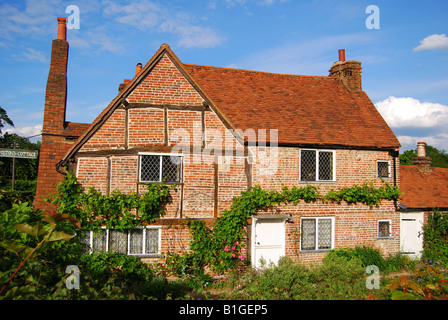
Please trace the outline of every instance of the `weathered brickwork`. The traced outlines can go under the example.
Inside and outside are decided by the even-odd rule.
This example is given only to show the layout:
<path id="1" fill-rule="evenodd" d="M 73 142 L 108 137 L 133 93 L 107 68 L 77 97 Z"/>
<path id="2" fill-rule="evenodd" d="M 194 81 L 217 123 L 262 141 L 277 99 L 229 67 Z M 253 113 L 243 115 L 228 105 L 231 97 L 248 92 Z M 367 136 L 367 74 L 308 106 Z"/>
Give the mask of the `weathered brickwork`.
<path id="1" fill-rule="evenodd" d="M 88 151 L 106 149 L 120 149 L 124 148 L 125 140 L 125 111 L 121 109 L 117 109 L 110 117 L 101 127 L 89 140 L 82 148 L 81 151 Z"/>
<path id="2" fill-rule="evenodd" d="M 128 115 L 129 119 L 128 126 L 128 143 L 130 148 L 138 146 L 157 145 L 164 145 L 164 113 L 163 109 L 157 108 L 139 108 L 137 109 L 128 109 Z"/>
<path id="3" fill-rule="evenodd" d="M 198 93 L 185 78 L 166 55 L 163 56 L 151 72 L 133 92 L 129 96 L 127 100 L 131 103 L 135 102 L 161 104 L 184 105 L 201 105 L 203 100 Z"/>
<path id="4" fill-rule="evenodd" d="M 107 178 L 108 170 L 108 159 L 104 157 L 98 157 L 96 158 L 82 158 L 78 159 L 77 164 L 77 176 L 78 180 L 85 188 L 92 187 L 106 195 L 109 189 L 109 182 Z"/>

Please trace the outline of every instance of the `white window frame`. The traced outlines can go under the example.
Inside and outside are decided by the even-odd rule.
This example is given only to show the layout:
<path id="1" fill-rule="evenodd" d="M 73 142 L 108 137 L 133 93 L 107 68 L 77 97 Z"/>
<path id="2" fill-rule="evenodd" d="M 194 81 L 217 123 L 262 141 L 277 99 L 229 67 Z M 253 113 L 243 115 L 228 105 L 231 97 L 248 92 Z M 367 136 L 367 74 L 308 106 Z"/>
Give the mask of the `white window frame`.
<path id="1" fill-rule="evenodd" d="M 143 232 L 142 245 L 142 254 L 133 254 L 129 253 L 130 251 L 130 232 L 126 232 L 127 236 L 126 255 L 130 255 L 140 257 L 155 256 L 159 256 L 161 251 L 161 246 L 162 226 L 146 226 L 144 227 L 136 227 L 133 229 L 155 229 L 159 230 L 158 234 L 158 238 L 157 253 L 145 253 L 146 245 L 146 232 Z M 84 231 L 90 233 L 88 234 L 89 242 L 88 241 L 89 248 L 89 254 L 95 253 L 93 251 L 93 241 L 94 231 Z M 105 244 L 105 252 L 109 252 L 109 233 L 111 229 L 109 229 L 102 227 L 102 231 L 106 231 Z"/>
<path id="2" fill-rule="evenodd" d="M 316 235 L 315 240 L 314 249 L 302 249 L 302 241 L 300 237 L 300 251 L 303 252 L 326 252 L 334 249 L 335 235 L 335 217 L 333 216 L 313 217 L 311 216 L 309 217 L 301 217 L 300 224 L 300 233 L 302 234 L 303 231 L 302 228 L 303 225 L 302 222 L 303 219 L 308 219 L 308 220 L 312 219 L 316 220 L 315 227 L 315 233 Z M 320 220 L 321 219 L 330 219 L 331 221 L 331 232 L 332 230 L 331 239 L 331 247 L 328 249 L 319 249 L 319 241 L 318 237 L 319 233 L 319 225 L 318 220 Z"/>
<path id="3" fill-rule="evenodd" d="M 382 219 L 377 221 L 377 238 L 380 239 L 388 239 L 393 238 L 392 233 L 392 221 L 389 219 Z M 388 222 L 389 226 L 389 230 L 388 231 L 389 235 L 387 236 L 381 236 L 380 233 L 380 223 L 382 222 Z"/>
<path id="4" fill-rule="evenodd" d="M 142 152 L 137 153 L 139 157 L 138 162 L 139 160 L 138 168 L 139 166 L 138 177 L 138 181 L 142 183 L 159 183 L 163 182 L 162 177 L 162 170 L 163 156 L 168 156 L 179 157 L 181 162 L 180 165 L 180 175 L 179 173 L 180 180 L 176 182 L 169 182 L 172 183 L 182 183 L 183 179 L 183 154 L 163 153 L 156 153 Z M 158 181 L 150 181 L 143 180 L 141 179 L 142 167 L 141 169 L 142 164 L 141 157 L 144 156 L 159 156 L 159 177 Z"/>
<path id="5" fill-rule="evenodd" d="M 299 176 L 299 182 L 303 182 L 302 183 L 306 182 L 310 183 L 315 182 L 336 182 L 336 150 L 322 149 L 318 149 L 302 148 L 304 149 L 300 149 L 299 158 L 300 163 Z M 315 151 L 316 153 L 316 180 L 302 180 L 302 175 L 301 177 L 302 169 L 302 151 Z M 333 155 L 333 176 L 331 180 L 319 180 L 319 153 L 322 152 L 331 152 Z"/>
<path id="6" fill-rule="evenodd" d="M 388 160 L 377 160 L 376 165 L 376 169 L 377 173 L 376 174 L 377 178 L 391 178 L 391 162 Z M 379 176 L 379 170 L 378 166 L 380 162 L 385 163 L 383 162 L 387 163 L 388 167 L 388 175 L 387 177 L 383 177 Z"/>

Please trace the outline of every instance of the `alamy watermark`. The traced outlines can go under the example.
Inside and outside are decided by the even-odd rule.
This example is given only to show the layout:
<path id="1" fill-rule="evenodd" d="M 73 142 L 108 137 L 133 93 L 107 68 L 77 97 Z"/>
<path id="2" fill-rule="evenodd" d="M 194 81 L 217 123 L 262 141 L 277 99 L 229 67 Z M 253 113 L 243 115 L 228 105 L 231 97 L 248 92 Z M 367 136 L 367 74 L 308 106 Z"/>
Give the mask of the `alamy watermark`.
<path id="1" fill-rule="evenodd" d="M 66 7 L 65 13 L 69 13 L 70 14 L 67 18 L 67 25 L 66 23 L 67 29 L 80 29 L 80 11 L 78 6 L 74 5 L 70 5 Z"/>
<path id="2" fill-rule="evenodd" d="M 365 22 L 365 24 L 366 28 L 370 30 L 375 29 L 380 29 L 380 10 L 378 6 L 376 5 L 368 5 L 366 9 L 365 14 L 370 14 L 367 18 Z"/>
<path id="3" fill-rule="evenodd" d="M 370 275 L 366 278 L 366 288 L 370 290 L 373 289 L 380 289 L 380 273 L 379 268 L 375 265 L 368 265 L 366 269 L 366 273 Z"/>
<path id="4" fill-rule="evenodd" d="M 66 267 L 66 273 L 69 274 L 66 280 L 65 284 L 67 289 L 71 290 L 72 289 L 79 289 L 80 287 L 80 273 L 79 268 L 75 265 L 70 265 Z"/>

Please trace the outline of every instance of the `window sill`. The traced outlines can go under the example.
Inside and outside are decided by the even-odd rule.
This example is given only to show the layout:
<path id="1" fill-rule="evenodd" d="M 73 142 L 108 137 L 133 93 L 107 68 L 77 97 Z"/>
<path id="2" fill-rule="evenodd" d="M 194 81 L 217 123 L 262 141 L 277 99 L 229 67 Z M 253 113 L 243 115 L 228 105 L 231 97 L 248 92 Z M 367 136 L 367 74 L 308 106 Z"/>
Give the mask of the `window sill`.
<path id="1" fill-rule="evenodd" d="M 387 240 L 394 239 L 394 237 L 392 236 L 388 237 L 377 237 L 377 240 Z"/>
<path id="2" fill-rule="evenodd" d="M 134 256 L 138 258 L 160 258 L 163 256 L 160 254 L 129 254 L 130 256 Z"/>
<path id="3" fill-rule="evenodd" d="M 327 253 L 333 250 L 334 249 L 326 249 L 322 250 L 303 250 L 299 251 L 299 254 L 317 253 Z"/>
<path id="4" fill-rule="evenodd" d="M 327 181 L 303 181 L 299 180 L 298 183 L 301 184 L 338 184 L 338 181 L 337 180 Z"/>

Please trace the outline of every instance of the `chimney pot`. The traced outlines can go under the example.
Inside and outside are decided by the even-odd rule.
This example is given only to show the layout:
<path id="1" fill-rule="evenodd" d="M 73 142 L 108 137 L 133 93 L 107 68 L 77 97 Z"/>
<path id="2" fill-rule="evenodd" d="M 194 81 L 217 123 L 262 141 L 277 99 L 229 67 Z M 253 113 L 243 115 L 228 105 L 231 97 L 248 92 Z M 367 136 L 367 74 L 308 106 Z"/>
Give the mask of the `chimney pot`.
<path id="1" fill-rule="evenodd" d="M 426 157 L 425 142 L 418 142 L 417 145 L 417 156 L 420 157 Z"/>
<path id="2" fill-rule="evenodd" d="M 426 142 L 418 142 L 417 145 L 417 157 L 413 158 L 412 160 L 413 164 L 417 166 L 418 170 L 423 173 L 428 173 L 432 172 L 431 166 L 432 160 L 432 159 L 426 156 L 425 143 Z"/>
<path id="3" fill-rule="evenodd" d="M 138 62 L 140 63 L 137 63 L 136 68 L 136 75 L 137 75 L 141 72 L 142 68 L 142 63 Z"/>
<path id="4" fill-rule="evenodd" d="M 58 22 L 57 36 L 57 40 L 58 39 L 66 40 L 66 24 L 67 18 L 63 18 L 59 17 L 57 18 Z"/>
<path id="5" fill-rule="evenodd" d="M 345 61 L 345 49 L 340 49 L 338 50 L 339 56 L 339 61 Z"/>

